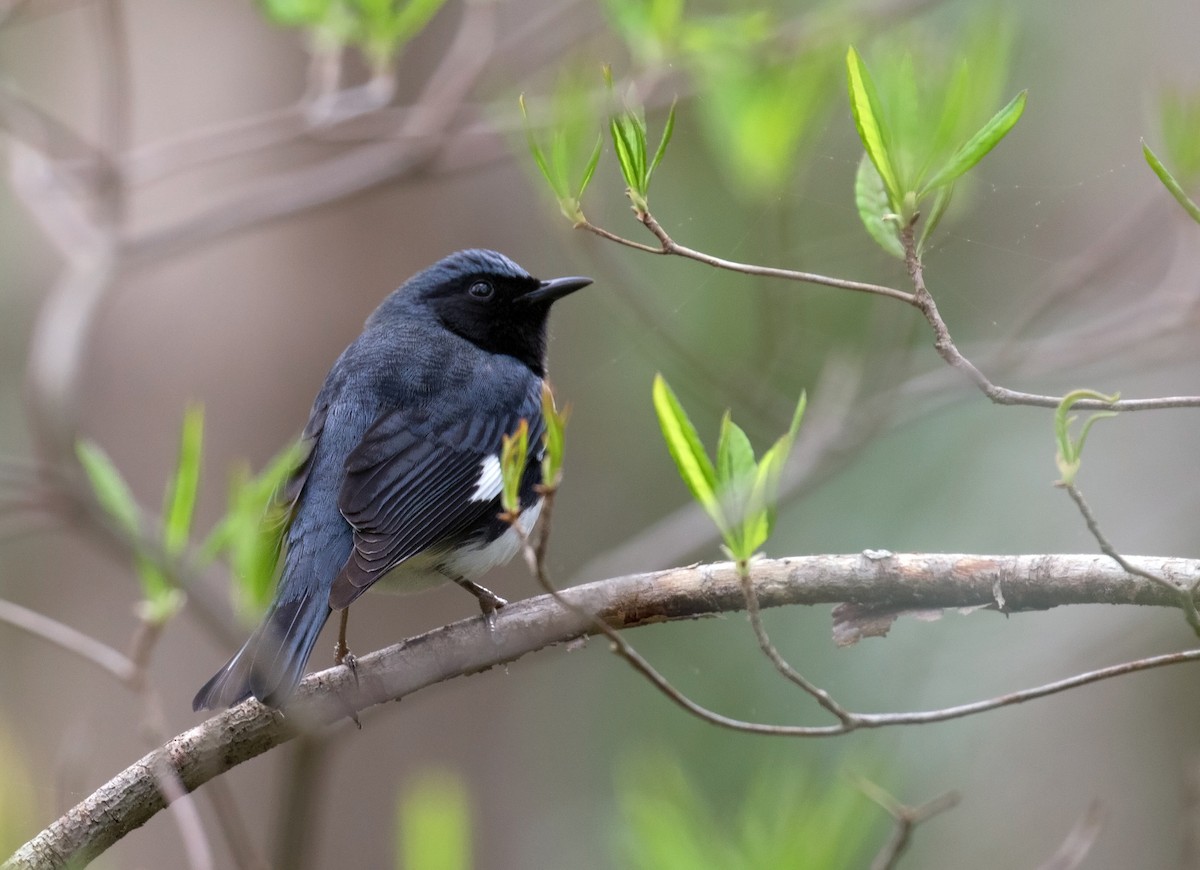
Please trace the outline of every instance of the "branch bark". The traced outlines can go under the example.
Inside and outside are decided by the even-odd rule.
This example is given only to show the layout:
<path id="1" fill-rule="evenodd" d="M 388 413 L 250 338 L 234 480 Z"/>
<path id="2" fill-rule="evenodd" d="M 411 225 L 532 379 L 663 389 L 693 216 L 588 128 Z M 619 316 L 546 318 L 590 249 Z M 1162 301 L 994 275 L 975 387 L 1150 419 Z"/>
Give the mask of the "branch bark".
<path id="1" fill-rule="evenodd" d="M 123 771 L 16 852 L 0 870 L 82 867 L 166 806 L 157 772 L 167 763 L 189 792 L 229 769 L 299 735 L 332 724 L 370 706 L 403 697 L 438 682 L 476 673 L 594 631 L 588 612 L 617 629 L 742 610 L 746 602 L 735 565 L 718 563 L 620 577 L 566 589 L 560 594 L 583 613 L 568 610 L 547 594 L 516 602 L 499 611 L 493 633 L 478 616 L 453 623 L 360 658 L 356 675 L 340 666 L 306 677 L 286 715 L 250 700 L 179 735 Z M 1179 598 L 1164 586 L 1126 573 L 1104 555 L 993 556 L 937 554 L 893 554 L 880 551 L 860 554 L 812 556 L 752 562 L 752 574 L 760 606 L 849 602 L 878 611 L 959 607 L 989 607 L 1009 613 L 1073 604 L 1097 603 L 1176 607 Z M 1200 579 L 1200 560 L 1130 557 L 1131 565 L 1189 589 Z M 1190 654 L 1158 658 L 1144 667 L 1197 658 Z"/>

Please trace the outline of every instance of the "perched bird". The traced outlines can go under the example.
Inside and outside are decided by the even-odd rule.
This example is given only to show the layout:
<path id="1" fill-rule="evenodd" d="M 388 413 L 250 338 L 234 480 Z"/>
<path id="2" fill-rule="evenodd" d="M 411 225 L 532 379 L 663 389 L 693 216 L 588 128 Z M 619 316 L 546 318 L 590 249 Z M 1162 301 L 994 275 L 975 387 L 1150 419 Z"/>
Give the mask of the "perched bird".
<path id="1" fill-rule="evenodd" d="M 344 653 L 345 608 L 375 583 L 407 592 L 450 580 L 473 592 L 486 616 L 505 602 L 473 580 L 510 559 L 520 547 L 516 531 L 499 517 L 502 486 L 499 453 L 503 436 L 528 420 L 530 460 L 519 490 L 522 523 L 531 528 L 540 508 L 540 456 L 544 426 L 541 405 L 547 346 L 547 319 L 552 303 L 592 282 L 580 276 L 538 281 L 502 253 L 468 249 L 451 255 L 411 278 L 387 298 L 368 319 L 362 333 L 337 359 L 316 399 L 302 437 L 309 454 L 281 494 L 290 509 L 281 576 L 275 598 L 263 622 L 238 653 L 201 688 L 192 703 L 195 710 L 229 707 L 252 695 L 272 707 L 285 704 L 301 677 L 318 635 L 333 610 L 344 611 L 338 658 Z"/>

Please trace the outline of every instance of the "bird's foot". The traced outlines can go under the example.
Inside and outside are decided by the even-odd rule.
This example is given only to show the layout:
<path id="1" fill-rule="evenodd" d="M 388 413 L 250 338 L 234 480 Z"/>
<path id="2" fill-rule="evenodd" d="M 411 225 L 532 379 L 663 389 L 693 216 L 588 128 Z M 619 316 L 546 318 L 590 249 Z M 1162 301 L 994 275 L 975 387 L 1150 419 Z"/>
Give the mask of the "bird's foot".
<path id="1" fill-rule="evenodd" d="M 457 578 L 455 582 L 476 597 L 483 616 L 490 632 L 495 629 L 495 615 L 498 610 L 508 604 L 507 600 L 483 586 L 466 579 Z"/>

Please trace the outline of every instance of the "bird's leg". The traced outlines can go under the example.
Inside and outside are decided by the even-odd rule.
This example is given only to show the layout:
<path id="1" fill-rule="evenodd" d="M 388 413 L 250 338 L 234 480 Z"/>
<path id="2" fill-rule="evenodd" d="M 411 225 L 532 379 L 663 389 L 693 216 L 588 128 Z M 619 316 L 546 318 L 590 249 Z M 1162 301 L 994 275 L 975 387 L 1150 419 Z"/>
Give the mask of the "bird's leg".
<path id="1" fill-rule="evenodd" d="M 349 607 L 341 609 L 339 632 L 335 647 L 335 665 L 345 665 L 351 669 L 357 682 L 356 656 L 349 650 L 346 640 Z"/>
<path id="2" fill-rule="evenodd" d="M 477 599 L 482 613 L 487 623 L 489 630 L 493 630 L 495 626 L 495 612 L 509 602 L 483 586 L 467 579 L 459 577 L 453 577 L 454 582 L 472 594 Z"/>
<path id="3" fill-rule="evenodd" d="M 357 686 L 358 680 L 356 657 L 349 649 L 346 640 L 349 606 L 341 610 L 338 638 L 335 644 L 335 666 L 343 664 L 349 668 L 354 677 Z M 359 730 L 363 729 L 361 723 L 355 711 L 347 705 L 347 714 Z"/>

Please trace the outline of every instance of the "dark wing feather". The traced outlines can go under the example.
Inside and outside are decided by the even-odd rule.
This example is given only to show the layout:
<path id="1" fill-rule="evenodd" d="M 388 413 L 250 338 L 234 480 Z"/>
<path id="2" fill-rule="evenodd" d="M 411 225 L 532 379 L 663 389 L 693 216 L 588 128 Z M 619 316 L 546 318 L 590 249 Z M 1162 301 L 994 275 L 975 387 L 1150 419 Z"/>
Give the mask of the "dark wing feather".
<path id="1" fill-rule="evenodd" d="M 306 452 L 303 462 L 299 465 L 278 493 L 277 499 L 280 504 L 287 506 L 289 516 L 293 513 L 303 491 L 311 471 L 317 443 L 324 428 L 329 405 L 322 394 L 314 405 L 300 439 L 301 444 Z"/>
<path id="2" fill-rule="evenodd" d="M 516 430 L 522 417 L 529 422 L 530 461 L 540 454 L 544 428 L 540 405 L 540 390 L 531 389 L 522 405 L 508 414 L 477 412 L 451 420 L 432 419 L 427 412 L 399 410 L 382 415 L 371 427 L 346 461 L 346 477 L 339 496 L 339 509 L 354 529 L 354 550 L 334 582 L 329 605 L 341 609 L 403 561 L 431 548 L 449 545 L 492 518 L 499 510 L 499 498 L 488 501 L 473 500 L 485 458 L 499 453 L 503 436 Z"/>

